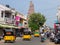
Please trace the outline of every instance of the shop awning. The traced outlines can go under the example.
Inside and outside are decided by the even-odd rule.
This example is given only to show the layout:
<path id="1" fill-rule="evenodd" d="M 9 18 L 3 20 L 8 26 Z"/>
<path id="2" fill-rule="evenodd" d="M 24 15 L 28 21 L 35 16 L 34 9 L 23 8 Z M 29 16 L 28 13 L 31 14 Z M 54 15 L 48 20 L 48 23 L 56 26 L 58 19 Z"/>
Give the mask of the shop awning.
<path id="1" fill-rule="evenodd" d="M 0 27 L 7 28 L 18 28 L 18 27 L 10 25 L 0 24 Z"/>

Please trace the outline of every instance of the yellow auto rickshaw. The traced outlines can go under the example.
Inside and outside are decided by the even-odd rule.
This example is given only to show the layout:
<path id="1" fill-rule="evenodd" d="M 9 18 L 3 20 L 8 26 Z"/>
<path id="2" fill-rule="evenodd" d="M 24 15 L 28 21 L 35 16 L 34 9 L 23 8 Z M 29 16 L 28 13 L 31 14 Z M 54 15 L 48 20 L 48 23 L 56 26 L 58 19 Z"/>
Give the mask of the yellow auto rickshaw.
<path id="1" fill-rule="evenodd" d="M 4 38 L 5 42 L 15 42 L 16 38 L 16 37 L 14 33 L 11 29 L 5 29 L 4 32 Z"/>
<path id="2" fill-rule="evenodd" d="M 39 37 L 40 35 L 38 30 L 37 29 L 34 33 L 34 37 Z"/>
<path id="3" fill-rule="evenodd" d="M 31 38 L 31 32 L 29 31 L 24 31 L 23 38 L 22 36 L 23 40 L 30 40 Z"/>
<path id="4" fill-rule="evenodd" d="M 31 36 L 29 32 L 24 32 L 23 39 L 24 41 L 25 39 L 28 40 L 26 39 L 30 40 L 31 38 Z"/>

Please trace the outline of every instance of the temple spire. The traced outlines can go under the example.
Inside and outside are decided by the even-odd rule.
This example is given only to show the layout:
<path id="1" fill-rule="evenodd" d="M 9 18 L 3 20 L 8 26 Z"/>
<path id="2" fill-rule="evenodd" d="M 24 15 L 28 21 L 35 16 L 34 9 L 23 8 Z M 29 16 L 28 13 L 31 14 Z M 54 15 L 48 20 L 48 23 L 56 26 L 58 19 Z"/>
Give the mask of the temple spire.
<path id="1" fill-rule="evenodd" d="M 28 15 L 32 14 L 33 12 L 34 14 L 34 5 L 32 1 L 30 1 L 30 7 L 29 5 Z"/>

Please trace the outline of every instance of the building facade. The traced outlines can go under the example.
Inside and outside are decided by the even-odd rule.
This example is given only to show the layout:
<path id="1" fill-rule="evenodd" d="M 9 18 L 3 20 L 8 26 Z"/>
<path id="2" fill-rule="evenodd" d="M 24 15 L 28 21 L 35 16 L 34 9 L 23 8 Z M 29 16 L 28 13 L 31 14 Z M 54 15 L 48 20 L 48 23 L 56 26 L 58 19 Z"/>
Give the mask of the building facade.
<path id="1" fill-rule="evenodd" d="M 15 11 L 14 9 L 13 11 L 13 9 L 9 7 L 9 5 L 4 6 L 6 5 L 0 5 L 0 24 L 14 24 Z"/>
<path id="2" fill-rule="evenodd" d="M 4 29 L 5 27 L 3 27 L 5 25 L 5 26 L 8 25 L 10 26 L 9 27 L 12 27 L 10 25 L 15 26 L 16 26 L 18 30 L 14 31 L 17 33 L 20 33 L 16 35 L 20 35 L 21 31 L 22 33 L 22 28 L 24 28 L 24 21 L 26 20 L 23 14 L 20 13 L 13 8 L 12 8 L 8 5 L 1 5 L 0 3 L 0 27 L 2 23 L 3 25 L 2 26 Z M 3 30 L 1 30 L 2 28 L 0 30 L 1 33 L 2 31 L 1 35 L 3 32 Z M 8 26 L 7 26 L 7 27 L 8 27 Z"/>
<path id="3" fill-rule="evenodd" d="M 34 9 L 34 5 L 32 1 L 30 1 L 30 4 L 27 15 L 27 20 L 29 17 L 29 15 L 33 14 L 35 12 Z"/>
<path id="4" fill-rule="evenodd" d="M 60 24 L 60 7 L 58 7 L 57 13 L 56 17 L 57 15 L 57 20 Z"/>

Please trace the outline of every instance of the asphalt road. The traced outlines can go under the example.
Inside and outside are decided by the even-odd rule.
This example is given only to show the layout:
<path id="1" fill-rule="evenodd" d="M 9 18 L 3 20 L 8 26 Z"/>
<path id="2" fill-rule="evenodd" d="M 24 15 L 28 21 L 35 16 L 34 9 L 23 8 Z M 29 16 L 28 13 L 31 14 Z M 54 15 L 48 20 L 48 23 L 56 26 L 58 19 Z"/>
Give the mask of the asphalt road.
<path id="1" fill-rule="evenodd" d="M 17 38 L 15 43 L 4 43 L 4 40 L 0 41 L 0 45 L 56 45 L 54 43 L 50 42 L 49 42 L 48 38 L 45 42 L 41 43 L 43 42 L 40 42 L 40 37 L 32 37 L 31 41 L 27 40 L 21 40 L 23 39 L 19 37 Z"/>

